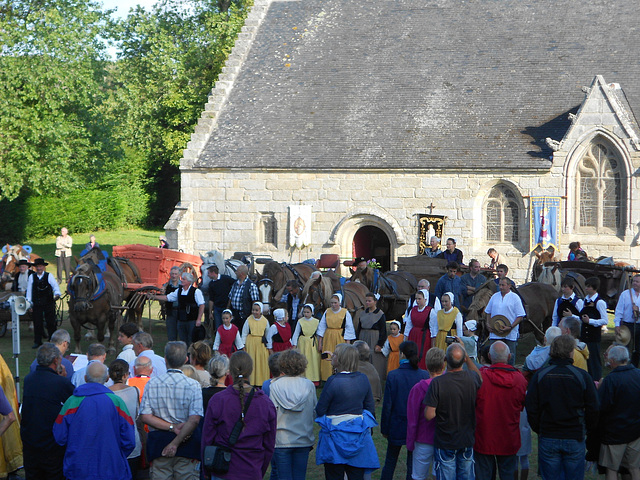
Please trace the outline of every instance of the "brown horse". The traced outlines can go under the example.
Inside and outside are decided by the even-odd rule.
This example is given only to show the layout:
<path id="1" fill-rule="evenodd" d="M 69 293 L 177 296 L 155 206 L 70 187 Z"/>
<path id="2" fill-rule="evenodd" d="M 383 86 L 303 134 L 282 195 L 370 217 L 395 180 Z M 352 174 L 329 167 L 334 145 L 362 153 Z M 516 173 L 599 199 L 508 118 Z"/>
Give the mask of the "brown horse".
<path id="1" fill-rule="evenodd" d="M 21 245 L 13 245 L 6 244 L 2 251 L 6 252 L 2 258 L 4 266 L 3 271 L 13 276 L 20 270 L 17 264 L 19 260 L 25 259 L 32 263 L 40 256 L 27 250 L 26 248 Z"/>
<path id="2" fill-rule="evenodd" d="M 550 325 L 554 306 L 558 295 L 554 288 L 550 285 L 533 282 L 522 285 L 516 289 L 523 301 L 528 318 L 520 324 L 520 334 L 534 333 L 537 341 L 542 344 L 544 337 L 544 333 Z M 497 290 L 497 286 L 494 280 L 490 280 L 477 290 L 469 309 L 467 320 L 478 320 L 478 332 L 481 339 L 487 337 L 486 315 L 484 311 L 491 297 Z"/>
<path id="3" fill-rule="evenodd" d="M 320 276 L 309 280 L 304 286 L 302 293 L 302 300 L 305 304 L 309 303 L 313 305 L 316 316 L 320 317 L 329 306 L 331 297 L 335 292 L 332 280 L 329 276 Z M 342 288 L 340 292 L 343 297 L 343 306 L 350 312 L 356 330 L 360 312 L 364 310 L 366 295 L 369 290 L 363 284 L 356 282 L 348 282 Z"/>
<path id="4" fill-rule="evenodd" d="M 115 353 L 114 342 L 116 335 L 116 328 L 121 316 L 120 308 L 123 298 L 123 288 L 122 283 L 116 275 L 109 271 L 102 272 L 104 287 L 102 291 L 94 266 L 88 263 L 83 263 L 77 267 L 69 282 L 68 288 L 69 298 L 69 311 L 70 321 L 74 331 L 75 353 L 81 353 L 80 343 L 81 339 L 81 327 L 90 324 L 96 326 L 98 342 L 104 342 L 104 326 L 108 325 L 110 335 L 108 349 L 109 353 Z"/>
<path id="5" fill-rule="evenodd" d="M 532 270 L 532 281 L 537 281 L 543 270 L 543 266 L 548 262 L 554 262 L 558 260 L 554 257 L 556 252 L 554 247 L 551 246 L 547 249 L 540 252 L 534 251 L 536 258 Z"/>
<path id="6" fill-rule="evenodd" d="M 405 312 L 406 306 L 410 296 L 417 290 L 417 281 L 414 275 L 406 271 L 392 271 L 381 273 L 381 271 L 376 279 L 375 271 L 370 266 L 364 269 L 355 271 L 351 278 L 351 282 L 359 282 L 366 286 L 369 291 L 380 294 L 380 298 L 378 301 L 378 306 L 385 314 L 387 320 L 400 319 Z"/>
<path id="7" fill-rule="evenodd" d="M 269 261 L 264 265 L 263 270 L 256 283 L 261 297 L 261 301 L 266 309 L 265 313 L 267 313 L 272 305 L 274 305 L 274 298 L 278 293 L 281 295 L 284 288 L 289 280 L 297 280 L 302 288 L 314 272 L 318 270 L 314 265 L 305 263 L 291 264 Z"/>
<path id="8" fill-rule="evenodd" d="M 132 260 L 122 257 L 108 257 L 108 265 L 118 277 L 123 285 L 124 291 L 124 295 L 123 299 L 125 303 L 126 309 L 123 322 L 127 322 L 131 321 L 137 324 L 140 329 L 142 329 L 142 316 L 145 304 L 147 300 L 147 294 L 150 289 L 155 291 L 159 290 L 155 287 L 143 287 L 136 290 L 127 289 L 127 285 L 132 283 L 139 284 L 143 283 L 140 273 L 138 268 Z"/>

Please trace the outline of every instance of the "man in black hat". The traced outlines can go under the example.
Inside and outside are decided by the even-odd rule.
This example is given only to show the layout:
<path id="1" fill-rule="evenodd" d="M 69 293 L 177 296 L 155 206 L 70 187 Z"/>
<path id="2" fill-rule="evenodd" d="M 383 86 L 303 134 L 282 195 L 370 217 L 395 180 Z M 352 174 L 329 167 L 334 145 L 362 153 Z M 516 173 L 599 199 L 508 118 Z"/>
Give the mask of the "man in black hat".
<path id="1" fill-rule="evenodd" d="M 28 279 L 33 272 L 30 268 L 33 265 L 25 259 L 21 259 L 23 260 L 19 260 L 18 264 L 19 271 L 14 278 L 12 288 L 12 292 L 18 292 L 22 295 L 25 295 L 27 288 Z"/>
<path id="2" fill-rule="evenodd" d="M 41 258 L 37 258 L 34 263 L 36 270 L 36 274 L 30 276 L 27 284 L 26 297 L 28 301 L 32 303 L 32 317 L 34 324 L 34 344 L 31 348 L 38 348 L 42 343 L 42 337 L 45 335 L 44 328 L 45 321 L 49 338 L 56 329 L 55 308 L 55 302 L 61 295 L 59 287 L 53 276 L 46 271 L 47 262 Z"/>

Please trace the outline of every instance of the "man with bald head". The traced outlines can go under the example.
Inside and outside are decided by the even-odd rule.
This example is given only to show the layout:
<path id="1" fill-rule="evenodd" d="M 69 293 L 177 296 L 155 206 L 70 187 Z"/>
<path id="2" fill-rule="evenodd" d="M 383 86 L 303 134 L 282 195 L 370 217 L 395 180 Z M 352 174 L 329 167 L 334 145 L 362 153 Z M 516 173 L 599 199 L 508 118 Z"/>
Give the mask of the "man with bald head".
<path id="1" fill-rule="evenodd" d="M 474 478 L 473 465 L 473 447 L 475 439 L 476 413 L 475 407 L 477 393 L 482 383 L 482 379 L 475 364 L 467 354 L 461 342 L 458 340 L 449 346 L 446 351 L 447 373 L 433 379 L 427 392 L 425 416 L 427 420 L 436 419 L 436 428 L 434 442 L 435 451 L 434 456 L 438 478 L 455 478 L 459 480 L 469 480 Z M 467 370 L 462 368 L 466 362 Z"/>
<path id="2" fill-rule="evenodd" d="M 59 445 L 67 447 L 64 458 L 63 471 L 66 478 L 70 480 L 82 480 L 92 478 L 101 478 L 117 480 L 127 480 L 132 477 L 127 458 L 135 446 L 134 423 L 123 400 L 104 386 L 108 376 L 107 366 L 100 362 L 88 364 L 85 375 L 85 383 L 76 388 L 73 394 L 64 404 L 53 426 L 54 438 Z"/>
<path id="3" fill-rule="evenodd" d="M 229 307 L 232 311 L 233 315 L 233 322 L 241 332 L 245 321 L 251 313 L 251 309 L 253 302 L 260 301 L 260 295 L 256 284 L 251 281 L 248 276 L 248 267 L 245 265 L 240 265 L 236 271 L 237 280 L 233 285 L 229 294 Z"/>
<path id="4" fill-rule="evenodd" d="M 491 366 L 481 368 L 482 385 L 478 391 L 476 403 L 476 425 L 474 451 L 476 480 L 481 480 L 495 478 L 497 469 L 500 478 L 514 478 L 517 462 L 517 453 L 521 444 L 519 427 L 520 413 L 523 409 L 526 395 L 527 381 L 519 370 L 509 364 L 510 349 L 502 340 L 491 344 L 489 355 Z M 495 428 L 498 424 L 502 428 Z"/>

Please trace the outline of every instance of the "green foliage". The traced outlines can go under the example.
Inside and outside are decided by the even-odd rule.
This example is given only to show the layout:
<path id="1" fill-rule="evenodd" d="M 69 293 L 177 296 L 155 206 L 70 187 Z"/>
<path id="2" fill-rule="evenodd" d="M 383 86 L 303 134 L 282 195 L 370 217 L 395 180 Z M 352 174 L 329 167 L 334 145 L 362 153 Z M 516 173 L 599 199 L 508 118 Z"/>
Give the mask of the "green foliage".
<path id="1" fill-rule="evenodd" d="M 107 190 L 80 190 L 59 196 L 33 196 L 21 201 L 3 201 L 0 206 L 6 214 L 0 217 L 0 228 L 5 234 L 4 242 L 16 242 L 28 238 L 57 234 L 62 226 L 67 226 L 70 231 L 91 231 L 137 225 L 143 223 L 147 215 L 147 196 L 142 188 L 133 189 L 129 187 L 117 187 Z"/>
<path id="2" fill-rule="evenodd" d="M 0 42 L 3 46 L 3 53 L 0 57 L 0 169 L 0 198 L 14 199 L 21 193 L 36 194 L 65 192 L 79 186 L 83 178 L 98 167 L 106 157 L 113 155 L 101 115 L 98 108 L 102 100 L 101 80 L 103 76 L 105 46 L 101 38 L 107 38 L 108 15 L 100 10 L 99 4 L 90 1 L 72 2 L 65 0 L 23 0 L 3 2 L 0 8 Z"/>
<path id="3" fill-rule="evenodd" d="M 0 221 L 0 226 L 11 224 L 13 234 L 27 235 L 48 233 L 56 230 L 61 222 L 83 230 L 138 223 L 163 224 L 170 214 L 179 196 L 179 162 L 205 102 L 244 22 L 252 0 L 162 0 L 150 12 L 138 7 L 124 20 L 116 21 L 93 0 L 0 0 L 0 178 L 0 201 L 19 214 L 17 219 Z M 109 59 L 105 49 L 110 44 L 118 45 L 121 52 L 116 60 Z"/>

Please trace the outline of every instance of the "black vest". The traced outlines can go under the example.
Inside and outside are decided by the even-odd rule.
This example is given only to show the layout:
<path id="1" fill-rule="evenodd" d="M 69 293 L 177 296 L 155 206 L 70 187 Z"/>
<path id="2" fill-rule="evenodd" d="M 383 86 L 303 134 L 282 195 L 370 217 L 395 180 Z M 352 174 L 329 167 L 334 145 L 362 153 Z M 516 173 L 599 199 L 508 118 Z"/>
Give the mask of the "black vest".
<path id="1" fill-rule="evenodd" d="M 596 343 L 601 341 L 602 330 L 601 326 L 595 326 L 581 322 L 581 330 L 580 341 L 587 343 Z M 587 303 L 585 299 L 584 306 L 579 315 L 587 314 L 591 319 L 601 319 L 600 313 L 596 307 L 597 303 L 600 299 L 599 295 L 596 295 L 595 299 Z"/>
<path id="2" fill-rule="evenodd" d="M 49 283 L 48 279 L 49 273 L 45 272 L 40 280 L 36 273 L 33 277 L 32 296 L 33 304 L 39 306 L 49 305 L 49 304 L 53 303 L 53 289 Z"/>
<path id="3" fill-rule="evenodd" d="M 191 286 L 188 291 L 187 295 L 182 295 L 182 286 L 178 294 L 178 321 L 195 321 L 197 318 L 199 308 L 195 300 L 196 287 Z"/>
<path id="4" fill-rule="evenodd" d="M 176 290 L 181 289 L 181 285 L 179 283 L 177 287 L 173 286 L 169 281 L 166 285 L 165 291 L 165 295 L 169 295 L 171 293 Z M 166 302 L 165 305 L 165 311 L 168 313 L 173 311 L 173 302 Z"/>
<path id="5" fill-rule="evenodd" d="M 577 310 L 576 305 L 578 299 L 577 295 L 574 295 L 573 300 L 564 299 L 562 296 L 557 303 L 556 315 L 560 321 L 563 317 L 563 313 L 565 309 L 569 309 L 573 315 L 580 316 L 580 312 Z"/>

